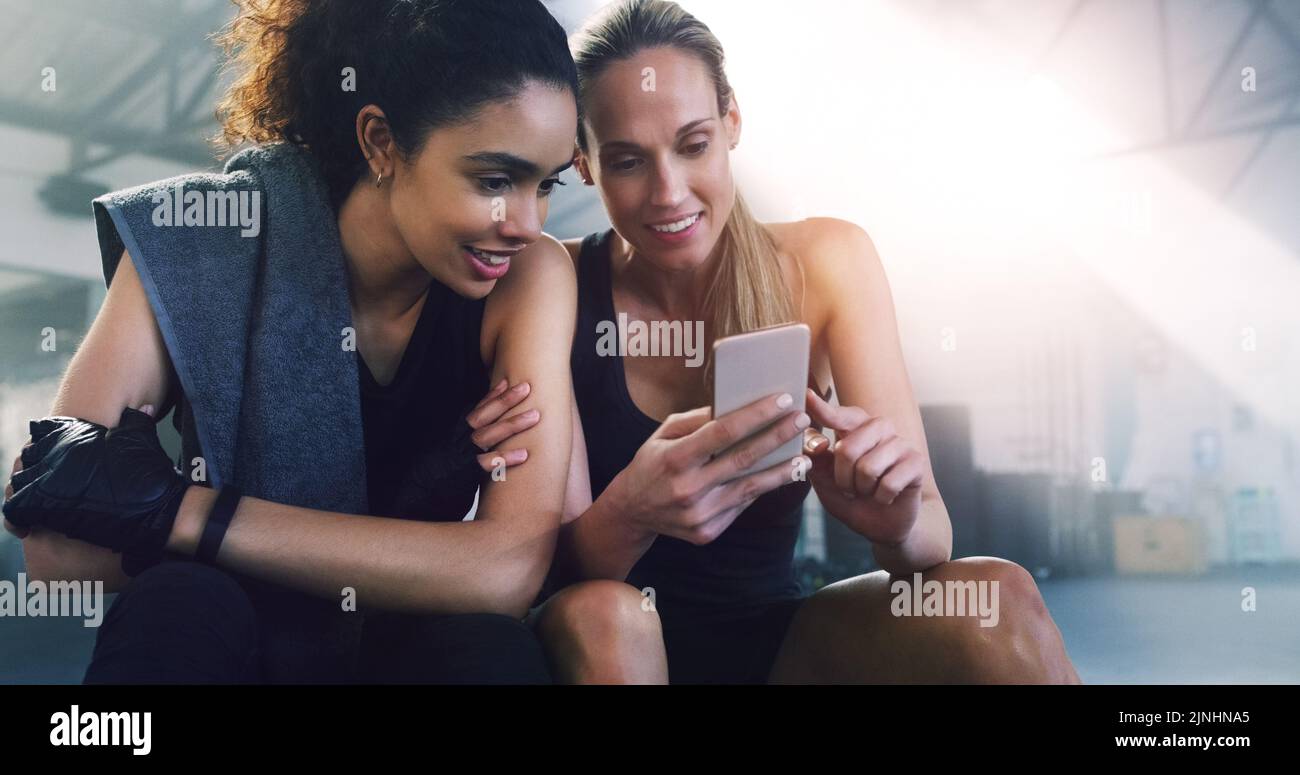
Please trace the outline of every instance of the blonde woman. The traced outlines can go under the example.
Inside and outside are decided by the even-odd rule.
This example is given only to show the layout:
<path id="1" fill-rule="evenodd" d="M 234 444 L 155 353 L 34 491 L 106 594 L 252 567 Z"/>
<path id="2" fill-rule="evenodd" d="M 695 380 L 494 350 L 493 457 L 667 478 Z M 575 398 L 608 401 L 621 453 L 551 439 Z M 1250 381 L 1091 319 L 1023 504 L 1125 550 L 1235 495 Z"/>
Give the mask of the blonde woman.
<path id="1" fill-rule="evenodd" d="M 929 464 L 923 429 L 900 349 L 889 287 L 871 239 L 858 225 L 828 218 L 762 225 L 750 214 L 732 179 L 729 152 L 741 141 L 741 111 L 724 72 L 722 47 L 706 26 L 671 2 L 634 0 L 610 6 L 570 39 L 580 82 L 579 173 L 599 191 L 614 229 L 566 243 L 579 274 L 577 331 L 572 356 L 573 383 L 584 434 L 577 435 L 557 569 L 569 579 L 615 579 L 640 588 L 661 618 L 672 682 L 1076 682 L 1078 678 L 1031 576 L 1017 564 L 993 558 L 951 559 L 951 525 Z M 807 414 L 789 411 L 791 396 L 773 397 L 721 418 L 710 418 L 707 368 L 692 368 L 680 358 L 598 356 L 596 325 L 625 314 L 629 321 L 704 321 L 707 353 L 717 337 L 797 320 L 810 326 L 813 342 Z M 848 579 L 803 598 L 793 576 L 792 562 L 802 502 L 811 485 L 830 515 L 869 539 L 882 571 Z M 925 579 L 997 582 L 1001 620 L 990 628 L 969 617 L 897 617 L 891 614 L 891 573 L 908 578 L 919 570 Z M 810 482 L 792 482 L 787 463 L 722 485 L 749 461 L 804 431 L 812 423 L 835 429 L 837 442 L 809 432 Z M 562 591 L 549 601 L 542 618 L 581 628 Z M 762 426 L 768 429 L 736 454 L 718 454 Z M 645 89 L 646 68 L 653 68 L 655 89 Z"/>

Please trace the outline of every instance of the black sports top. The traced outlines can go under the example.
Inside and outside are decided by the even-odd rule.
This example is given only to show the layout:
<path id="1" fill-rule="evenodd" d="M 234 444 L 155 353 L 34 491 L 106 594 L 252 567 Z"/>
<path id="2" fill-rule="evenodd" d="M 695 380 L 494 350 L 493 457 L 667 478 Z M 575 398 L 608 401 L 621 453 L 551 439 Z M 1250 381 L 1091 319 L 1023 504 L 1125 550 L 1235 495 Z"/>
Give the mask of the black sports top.
<path id="1" fill-rule="evenodd" d="M 471 507 L 482 473 L 478 467 L 465 416 L 487 391 L 489 374 L 481 359 L 479 343 L 484 301 L 464 299 L 434 280 L 391 384 L 377 385 L 360 354 L 356 353 L 367 472 L 368 515 L 449 521 L 461 520 Z M 235 574 L 258 611 L 265 670 L 272 680 L 295 682 L 334 682 L 354 668 L 363 617 L 341 611 L 338 599 L 323 599 L 261 579 Z M 192 471 L 187 463 L 202 455 L 192 411 L 177 379 L 173 381 L 177 404 L 173 422 L 182 437 L 182 471 Z M 372 611 L 364 615 L 365 621 L 386 615 Z"/>
<path id="2" fill-rule="evenodd" d="M 369 515 L 448 521 L 460 521 L 471 508 L 482 473 L 474 456 L 480 451 L 472 444 L 466 414 L 487 393 L 489 374 L 480 356 L 480 332 L 485 300 L 464 299 L 434 280 L 393 380 L 388 385 L 378 385 L 358 351 L 357 356 L 367 468 Z"/>
<path id="3" fill-rule="evenodd" d="M 793 570 L 793 554 L 799 531 L 803 502 L 811 487 L 807 481 L 789 484 L 760 497 L 713 542 L 700 546 L 661 534 L 628 574 L 627 582 L 640 588 L 653 587 L 660 615 L 721 613 L 802 595 Z M 622 357 L 597 355 L 597 323 L 616 320 L 610 277 L 609 251 L 613 230 L 589 235 L 582 242 L 578 270 L 578 309 L 571 365 L 574 388 L 585 435 L 593 498 L 598 497 L 614 477 L 631 462 L 637 450 L 661 424 L 636 407 L 627 389 Z"/>
<path id="4" fill-rule="evenodd" d="M 461 520 L 470 509 L 482 475 L 474 456 L 480 451 L 472 445 L 466 414 L 487 393 L 489 374 L 480 356 L 480 331 L 485 301 L 465 299 L 434 280 L 392 381 L 384 386 L 376 382 L 360 353 L 356 352 L 366 460 L 369 515 L 448 521 Z M 182 471 L 190 471 L 186 462 L 202 455 L 188 402 L 177 384 L 177 410 L 173 421 L 182 438 Z"/>

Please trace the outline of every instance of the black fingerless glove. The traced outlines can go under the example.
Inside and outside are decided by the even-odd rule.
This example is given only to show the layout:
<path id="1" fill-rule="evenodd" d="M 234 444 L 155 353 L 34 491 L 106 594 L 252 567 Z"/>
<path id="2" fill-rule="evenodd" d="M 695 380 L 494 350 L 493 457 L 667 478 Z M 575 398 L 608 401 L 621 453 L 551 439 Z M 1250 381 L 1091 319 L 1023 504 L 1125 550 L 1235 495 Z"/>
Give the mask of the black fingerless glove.
<path id="1" fill-rule="evenodd" d="M 129 407 L 123 411 L 117 428 L 109 429 L 92 422 L 68 417 L 50 417 L 30 422 L 32 444 L 22 451 L 23 470 L 12 476 L 13 496 L 3 504 L 4 517 L 17 526 L 48 528 L 70 537 L 124 553 L 124 568 L 129 574 L 157 561 L 162 556 L 188 483 L 175 467 L 160 444 L 152 417 Z"/>

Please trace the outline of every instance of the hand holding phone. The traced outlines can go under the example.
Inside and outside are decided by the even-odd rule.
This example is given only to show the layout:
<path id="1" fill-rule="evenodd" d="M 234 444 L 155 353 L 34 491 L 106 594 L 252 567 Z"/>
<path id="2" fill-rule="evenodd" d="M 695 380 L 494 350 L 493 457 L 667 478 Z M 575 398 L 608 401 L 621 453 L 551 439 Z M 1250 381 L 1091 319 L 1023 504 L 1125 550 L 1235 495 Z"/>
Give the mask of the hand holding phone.
<path id="1" fill-rule="evenodd" d="M 804 412 L 809 360 L 810 330 L 806 324 L 789 324 L 758 330 L 724 338 L 714 343 L 713 353 L 714 375 L 714 417 L 721 417 L 768 394 L 787 394 L 793 398 L 792 410 Z M 736 478 L 769 468 L 779 463 L 792 461 L 802 453 L 802 435 L 792 438 L 764 455 L 746 468 L 735 473 Z"/>
<path id="2" fill-rule="evenodd" d="M 786 461 L 744 476 L 753 463 L 793 440 L 799 445 L 811 418 L 795 408 L 796 393 L 766 395 L 732 412 L 715 417 L 709 406 L 669 416 L 641 447 L 631 463 L 618 474 L 597 500 L 627 531 L 627 538 L 644 552 L 658 535 L 665 535 L 697 545 L 713 542 L 755 499 L 792 481 L 792 467 Z M 811 461 L 803 456 L 801 465 L 810 467 Z"/>

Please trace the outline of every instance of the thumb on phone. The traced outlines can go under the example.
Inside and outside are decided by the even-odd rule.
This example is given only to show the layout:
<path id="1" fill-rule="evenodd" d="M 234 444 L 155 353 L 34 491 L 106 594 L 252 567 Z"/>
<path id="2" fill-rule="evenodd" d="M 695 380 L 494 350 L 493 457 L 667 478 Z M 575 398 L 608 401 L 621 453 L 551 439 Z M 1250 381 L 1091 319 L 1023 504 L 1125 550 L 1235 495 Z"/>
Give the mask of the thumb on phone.
<path id="1" fill-rule="evenodd" d="M 804 431 L 803 447 L 805 453 L 811 458 L 830 453 L 831 445 L 829 438 L 816 430 L 809 428 Z"/>

